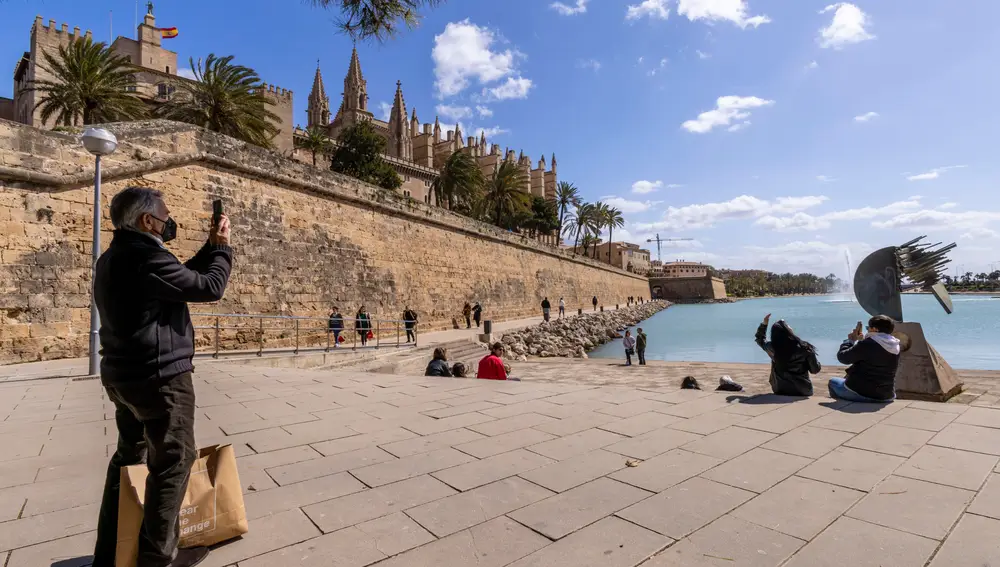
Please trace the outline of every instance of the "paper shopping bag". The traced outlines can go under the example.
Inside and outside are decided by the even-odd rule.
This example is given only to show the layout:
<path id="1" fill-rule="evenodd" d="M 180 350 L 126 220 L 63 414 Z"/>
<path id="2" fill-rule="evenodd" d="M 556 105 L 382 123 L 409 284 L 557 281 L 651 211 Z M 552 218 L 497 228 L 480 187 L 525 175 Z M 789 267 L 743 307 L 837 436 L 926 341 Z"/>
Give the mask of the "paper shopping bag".
<path id="1" fill-rule="evenodd" d="M 236 463 L 235 451 L 231 445 L 217 445 L 200 449 L 198 457 L 192 466 L 190 477 L 180 513 L 180 547 L 208 546 L 237 537 L 248 532 L 248 525 Z M 138 540 L 143 514 L 146 478 L 149 472 L 144 464 L 122 468 L 119 504 L 118 534 L 116 556 L 116 567 L 136 567 Z"/>

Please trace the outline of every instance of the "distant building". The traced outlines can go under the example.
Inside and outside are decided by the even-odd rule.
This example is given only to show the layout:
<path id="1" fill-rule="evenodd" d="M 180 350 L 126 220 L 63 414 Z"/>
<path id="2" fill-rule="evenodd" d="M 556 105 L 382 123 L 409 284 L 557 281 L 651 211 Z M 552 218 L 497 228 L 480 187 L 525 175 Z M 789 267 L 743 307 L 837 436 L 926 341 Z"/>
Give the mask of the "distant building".
<path id="1" fill-rule="evenodd" d="M 44 52 L 57 56 L 59 48 L 78 38 L 93 37 L 89 30 L 81 34 L 79 26 L 70 31 L 66 23 L 57 28 L 55 19 L 45 25 L 41 16 L 36 16 L 31 29 L 29 50 L 24 53 L 15 66 L 13 99 L 0 98 L 0 117 L 17 122 L 41 128 L 53 128 L 57 126 L 53 117 L 46 121 L 41 120 L 41 109 L 37 107 L 41 94 L 29 89 L 33 81 L 56 78 L 44 68 Z M 176 83 L 190 80 L 178 75 L 177 53 L 162 47 L 163 31 L 157 28 L 151 5 L 137 31 L 137 40 L 120 36 L 110 46 L 116 54 L 127 57 L 136 70 L 134 92 L 151 107 L 164 103 L 173 95 Z M 292 151 L 293 99 L 292 91 L 265 84 L 263 94 L 276 104 L 269 109 L 280 118 L 276 125 L 280 131 L 273 142 L 279 151 Z"/>
<path id="2" fill-rule="evenodd" d="M 734 270 L 728 269 L 718 270 L 718 276 L 725 280 L 735 277 L 767 277 L 771 273 L 765 270 L 749 269 Z"/>
<path id="3" fill-rule="evenodd" d="M 711 268 L 707 265 L 701 263 L 678 260 L 679 261 L 663 263 L 660 269 L 658 277 L 671 278 L 698 277 L 704 277 L 708 275 Z"/>
<path id="4" fill-rule="evenodd" d="M 610 253 L 610 263 L 614 266 L 639 275 L 648 275 L 650 268 L 650 250 L 641 249 L 639 245 L 625 242 L 613 242 L 611 243 L 602 243 L 589 247 L 586 251 L 587 256 L 603 261 L 608 262 Z M 582 246 L 578 246 L 574 249 L 571 245 L 565 248 L 583 256 L 584 251 Z"/>

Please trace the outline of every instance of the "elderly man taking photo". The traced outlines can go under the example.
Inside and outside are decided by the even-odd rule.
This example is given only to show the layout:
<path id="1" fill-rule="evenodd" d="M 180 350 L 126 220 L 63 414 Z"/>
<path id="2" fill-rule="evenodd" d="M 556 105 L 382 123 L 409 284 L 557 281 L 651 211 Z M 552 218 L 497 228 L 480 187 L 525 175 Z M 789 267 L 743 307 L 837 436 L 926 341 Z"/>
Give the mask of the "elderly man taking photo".
<path id="1" fill-rule="evenodd" d="M 100 337 L 102 348 L 101 381 L 116 409 L 115 419 L 119 434 L 116 452 L 110 460 L 98 525 L 94 567 L 113 567 L 115 563 L 121 467 L 146 463 L 149 473 L 146 483 L 144 515 L 139 536 L 137 566 L 142 567 L 190 567 L 199 563 L 208 555 L 208 548 L 178 549 L 180 508 L 197 450 L 194 437 L 195 395 L 192 381 L 194 338 L 187 302 L 214 302 L 223 298 L 232 266 L 232 251 L 229 245 L 230 224 L 226 215 L 215 215 L 208 240 L 192 259 L 183 264 L 163 245 L 176 237 L 177 227 L 159 190 L 129 186 L 111 200 L 110 215 L 115 230 L 111 244 L 98 260 L 95 272 L 94 293 L 101 320 Z"/>

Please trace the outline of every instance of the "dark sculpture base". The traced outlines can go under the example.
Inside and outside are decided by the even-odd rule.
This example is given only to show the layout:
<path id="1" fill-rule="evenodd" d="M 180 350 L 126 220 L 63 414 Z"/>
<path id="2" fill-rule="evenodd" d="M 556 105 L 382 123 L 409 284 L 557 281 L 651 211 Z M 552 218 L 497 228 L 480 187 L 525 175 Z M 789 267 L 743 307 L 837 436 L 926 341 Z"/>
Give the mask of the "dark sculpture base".
<path id="1" fill-rule="evenodd" d="M 963 384 L 955 371 L 927 341 L 920 324 L 913 322 L 896 323 L 894 335 L 901 340 L 903 350 L 895 382 L 897 398 L 904 399 L 944 402 L 963 391 Z"/>

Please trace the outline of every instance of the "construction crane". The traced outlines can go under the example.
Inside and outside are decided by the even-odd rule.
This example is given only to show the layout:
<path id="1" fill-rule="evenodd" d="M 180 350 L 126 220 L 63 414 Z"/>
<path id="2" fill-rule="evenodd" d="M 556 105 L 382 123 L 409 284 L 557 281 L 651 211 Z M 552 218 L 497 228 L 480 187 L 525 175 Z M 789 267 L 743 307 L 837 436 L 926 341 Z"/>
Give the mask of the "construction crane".
<path id="1" fill-rule="evenodd" d="M 662 253 L 661 246 L 663 242 L 693 241 L 693 238 L 661 238 L 657 233 L 655 239 L 649 239 L 645 242 L 649 243 L 656 242 L 657 246 L 657 260 L 662 262 Z"/>

